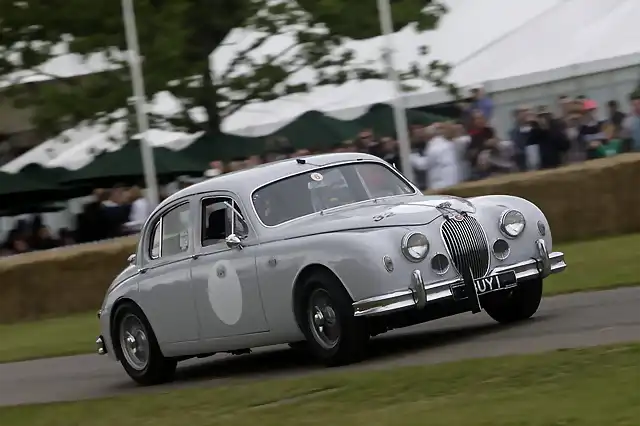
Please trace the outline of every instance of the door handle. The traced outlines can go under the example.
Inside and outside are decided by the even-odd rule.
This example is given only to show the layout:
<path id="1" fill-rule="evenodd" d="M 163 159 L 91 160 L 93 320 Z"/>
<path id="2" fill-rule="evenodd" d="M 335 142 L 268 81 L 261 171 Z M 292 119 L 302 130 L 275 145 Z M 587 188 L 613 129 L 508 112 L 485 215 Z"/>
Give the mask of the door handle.
<path id="1" fill-rule="evenodd" d="M 139 274 L 140 273 L 142 274 L 147 272 L 147 268 L 140 268 L 139 270 Z"/>
<path id="2" fill-rule="evenodd" d="M 199 255 L 197 254 L 193 254 L 192 256 L 191 254 L 191 259 L 194 260 L 198 259 L 199 257 Z"/>

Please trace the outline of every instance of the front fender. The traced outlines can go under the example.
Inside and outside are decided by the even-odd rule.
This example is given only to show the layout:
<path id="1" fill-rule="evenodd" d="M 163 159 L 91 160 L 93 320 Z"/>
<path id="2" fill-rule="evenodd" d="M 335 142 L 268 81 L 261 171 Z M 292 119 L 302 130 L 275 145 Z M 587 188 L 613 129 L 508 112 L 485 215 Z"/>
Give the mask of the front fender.
<path id="1" fill-rule="evenodd" d="M 338 277 L 353 300 L 358 300 L 387 289 L 387 285 L 389 272 L 384 268 L 383 258 L 386 254 L 396 259 L 399 252 L 399 239 L 397 245 L 392 245 L 390 240 L 395 228 L 386 228 L 332 233 L 308 237 L 313 248 L 306 251 L 297 275 L 308 265 L 319 264 L 328 268 Z"/>
<path id="2" fill-rule="evenodd" d="M 140 305 L 139 296 L 139 291 L 136 277 L 135 275 L 127 279 L 109 287 L 109 290 L 105 296 L 100 312 L 100 333 L 103 339 L 108 354 L 112 359 L 116 359 L 113 346 L 111 324 L 111 318 L 114 306 L 122 299 L 129 299 Z"/>
<path id="3" fill-rule="evenodd" d="M 477 213 L 487 235 L 488 243 L 491 244 L 498 238 L 505 238 L 499 227 L 499 221 L 503 212 L 509 209 L 516 209 L 524 214 L 526 221 L 526 227 L 522 234 L 517 238 L 509 241 L 512 247 L 512 252 L 511 256 L 515 258 L 527 258 L 535 254 L 533 246 L 535 240 L 543 238 L 548 250 L 552 252 L 552 233 L 547 219 L 543 212 L 533 203 L 526 199 L 514 196 L 504 195 L 488 195 L 468 199 L 477 207 Z M 541 222 L 545 230 L 544 235 L 541 235 L 537 222 Z"/>

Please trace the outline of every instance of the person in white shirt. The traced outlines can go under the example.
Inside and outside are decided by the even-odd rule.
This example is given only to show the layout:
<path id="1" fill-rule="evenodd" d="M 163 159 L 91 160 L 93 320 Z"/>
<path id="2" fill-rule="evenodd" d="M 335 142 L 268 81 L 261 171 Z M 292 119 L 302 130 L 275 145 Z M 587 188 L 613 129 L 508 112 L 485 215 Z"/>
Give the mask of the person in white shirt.
<path id="1" fill-rule="evenodd" d="M 453 141 L 455 129 L 450 123 L 440 124 L 440 123 L 432 126 L 435 136 L 428 142 L 423 154 L 424 155 L 414 154 L 409 158 L 413 168 L 418 170 L 426 171 L 428 184 L 429 189 L 437 190 L 457 185 L 462 181 L 462 168 L 459 159 L 458 150 L 456 145 Z"/>
<path id="2" fill-rule="evenodd" d="M 151 213 L 148 201 L 144 196 L 141 189 L 138 187 L 132 187 L 129 192 L 131 203 L 131 210 L 129 216 L 129 221 L 125 224 L 125 228 L 129 231 L 135 232 L 140 231 L 144 223 L 150 214 Z"/>

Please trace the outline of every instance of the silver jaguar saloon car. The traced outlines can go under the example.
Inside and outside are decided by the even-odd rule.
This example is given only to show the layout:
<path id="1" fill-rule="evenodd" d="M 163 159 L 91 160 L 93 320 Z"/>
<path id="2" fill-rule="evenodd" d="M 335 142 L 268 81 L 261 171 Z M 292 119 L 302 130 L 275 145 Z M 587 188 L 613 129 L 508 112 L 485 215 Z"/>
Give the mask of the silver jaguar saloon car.
<path id="1" fill-rule="evenodd" d="M 96 342 L 98 352 L 119 361 L 133 380 L 146 386 L 172 380 L 178 361 L 221 353 L 242 354 L 256 347 L 288 343 L 296 350 L 305 350 L 329 366 L 354 362 L 364 357 L 370 337 L 394 329 L 457 314 L 484 311 L 499 323 L 508 324 L 532 317 L 540 305 L 544 278 L 566 268 L 563 253 L 552 251 L 552 236 L 544 213 L 528 200 L 511 196 L 491 195 L 465 199 L 448 196 L 425 196 L 390 165 L 374 156 L 357 153 L 340 153 L 290 159 L 216 177 L 179 191 L 161 203 L 143 226 L 136 253 L 130 256 L 130 265 L 110 284 L 99 313 L 101 333 Z"/>

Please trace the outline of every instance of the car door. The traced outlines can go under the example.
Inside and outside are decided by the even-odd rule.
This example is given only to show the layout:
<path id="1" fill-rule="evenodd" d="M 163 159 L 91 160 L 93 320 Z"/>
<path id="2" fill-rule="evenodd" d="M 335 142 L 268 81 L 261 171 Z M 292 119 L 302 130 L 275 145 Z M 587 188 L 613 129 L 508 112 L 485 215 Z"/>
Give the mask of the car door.
<path id="1" fill-rule="evenodd" d="M 199 230 L 194 254 L 191 264 L 191 271 L 196 307 L 200 325 L 200 335 L 203 340 L 265 332 L 269 330 L 264 312 L 257 275 L 256 261 L 257 237 L 248 224 L 238 214 L 242 215 L 241 208 L 232 194 L 225 193 L 202 196 L 199 200 L 200 219 L 198 221 Z M 230 248 L 224 239 L 234 232 L 241 240 L 242 248 Z"/>
<path id="2" fill-rule="evenodd" d="M 153 328 L 159 343 L 164 344 L 193 341 L 197 341 L 199 337 L 198 319 L 195 311 L 190 263 L 194 248 L 193 219 L 190 202 L 182 200 L 165 209 L 153 219 L 145 229 L 143 244 L 143 262 L 140 271 L 139 289 L 141 306 Z"/>

